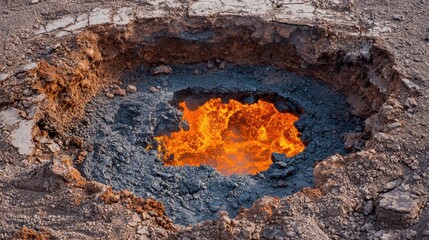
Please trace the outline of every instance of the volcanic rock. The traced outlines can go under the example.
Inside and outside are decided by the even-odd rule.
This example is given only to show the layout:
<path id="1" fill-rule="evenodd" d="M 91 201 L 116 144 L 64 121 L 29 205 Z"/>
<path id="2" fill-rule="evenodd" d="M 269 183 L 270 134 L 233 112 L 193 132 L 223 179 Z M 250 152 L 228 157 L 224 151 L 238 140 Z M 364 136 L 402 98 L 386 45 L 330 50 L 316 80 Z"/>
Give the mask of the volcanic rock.
<path id="1" fill-rule="evenodd" d="M 424 199 L 420 196 L 416 195 L 409 191 L 403 191 L 397 188 L 398 189 L 385 193 L 380 196 L 380 200 L 377 209 L 377 217 L 393 225 L 407 224 L 408 221 L 415 219 L 420 211 L 424 204 Z"/>

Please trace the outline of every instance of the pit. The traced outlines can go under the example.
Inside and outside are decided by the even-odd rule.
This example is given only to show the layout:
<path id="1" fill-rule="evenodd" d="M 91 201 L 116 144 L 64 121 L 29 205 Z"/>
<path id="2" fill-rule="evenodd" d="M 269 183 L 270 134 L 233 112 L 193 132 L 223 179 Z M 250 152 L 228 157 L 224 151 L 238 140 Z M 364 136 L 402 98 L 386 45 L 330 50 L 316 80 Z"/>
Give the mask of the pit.
<path id="1" fill-rule="evenodd" d="M 110 99 L 106 96 L 97 97 L 86 109 L 85 125 L 81 124 L 72 132 L 89 141 L 94 149 L 83 162 L 80 169 L 87 178 L 111 185 L 116 189 L 127 189 L 144 197 L 152 197 L 164 203 L 168 214 L 176 223 L 191 224 L 216 217 L 219 211 L 224 210 L 235 216 L 241 207 L 249 207 L 258 199 L 264 196 L 286 196 L 303 188 L 313 186 L 312 172 L 314 163 L 334 154 L 346 154 L 343 140 L 346 133 L 362 132 L 362 120 L 351 114 L 345 96 L 318 80 L 302 77 L 274 67 L 258 66 L 241 66 L 229 64 L 222 70 L 207 69 L 207 64 L 174 66 L 171 74 L 153 75 L 154 68 L 142 67 L 139 72 L 131 72 L 124 79 L 124 86 L 132 84 L 139 89 L 136 93 Z"/>
<path id="2" fill-rule="evenodd" d="M 119 190 L 126 189 L 143 198 L 154 198 L 164 205 L 167 216 L 177 224 L 186 225 L 216 218 L 221 211 L 227 211 L 233 218 L 244 208 L 248 208 L 263 196 L 285 197 L 309 187 L 315 187 L 313 172 L 316 163 L 336 154 L 344 156 L 365 149 L 365 143 L 372 135 L 374 117 L 388 96 L 397 89 L 399 84 L 389 53 L 370 37 L 358 36 L 341 37 L 319 27 L 282 24 L 249 17 L 225 16 L 213 19 L 194 17 L 173 21 L 162 19 L 141 19 L 125 26 L 105 25 L 87 28 L 75 39 L 68 39 L 72 52 L 68 66 L 42 62 L 36 71 L 39 78 L 34 88 L 48 96 L 50 103 L 38 125 L 42 133 L 53 138 L 64 138 L 74 165 L 86 179 L 100 182 Z"/>

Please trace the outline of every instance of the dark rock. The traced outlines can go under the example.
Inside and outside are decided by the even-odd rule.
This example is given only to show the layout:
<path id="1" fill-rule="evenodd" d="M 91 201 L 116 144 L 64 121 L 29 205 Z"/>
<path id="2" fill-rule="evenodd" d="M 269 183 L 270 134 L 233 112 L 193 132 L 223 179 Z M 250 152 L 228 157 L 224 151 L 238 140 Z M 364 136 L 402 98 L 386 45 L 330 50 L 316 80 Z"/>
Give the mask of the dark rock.
<path id="1" fill-rule="evenodd" d="M 190 194 L 193 194 L 197 192 L 201 189 L 202 182 L 196 179 L 190 179 L 190 180 L 186 182 L 186 186 Z"/>
<path id="2" fill-rule="evenodd" d="M 274 179 L 281 178 L 285 178 L 292 174 L 296 171 L 296 168 L 292 166 L 284 169 L 277 169 L 273 171 L 273 172 L 269 174 L 270 177 Z"/>
<path id="3" fill-rule="evenodd" d="M 211 212 L 214 213 L 218 212 L 218 211 L 221 207 L 222 203 L 221 205 L 220 201 L 215 201 L 210 203 L 209 203 L 208 207 Z"/>

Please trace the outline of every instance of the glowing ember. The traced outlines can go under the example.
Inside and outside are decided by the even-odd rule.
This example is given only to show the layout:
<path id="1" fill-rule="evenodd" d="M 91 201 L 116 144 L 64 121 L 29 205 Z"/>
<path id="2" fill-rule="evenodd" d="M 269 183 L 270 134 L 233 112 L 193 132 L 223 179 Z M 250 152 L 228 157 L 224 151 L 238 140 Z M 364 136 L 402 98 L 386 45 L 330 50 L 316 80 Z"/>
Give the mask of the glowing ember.
<path id="1" fill-rule="evenodd" d="M 304 151 L 304 145 L 298 136 L 299 132 L 292 124 L 299 119 L 291 114 L 279 112 L 272 103 L 260 100 L 254 104 L 243 104 L 232 99 L 227 103 L 222 103 L 220 98 L 212 99 L 193 111 L 189 110 L 184 102 L 180 103 L 180 107 L 184 108 L 183 117 L 189 124 L 189 131 L 182 129 L 178 132 L 173 132 L 171 137 L 165 136 L 155 137 L 159 144 L 158 151 L 163 154 L 164 163 L 167 165 L 182 166 L 186 165 L 197 166 L 201 164 L 210 165 L 225 175 L 238 174 L 254 174 L 267 170 L 272 163 L 271 156 L 273 152 L 283 153 L 290 157 Z"/>

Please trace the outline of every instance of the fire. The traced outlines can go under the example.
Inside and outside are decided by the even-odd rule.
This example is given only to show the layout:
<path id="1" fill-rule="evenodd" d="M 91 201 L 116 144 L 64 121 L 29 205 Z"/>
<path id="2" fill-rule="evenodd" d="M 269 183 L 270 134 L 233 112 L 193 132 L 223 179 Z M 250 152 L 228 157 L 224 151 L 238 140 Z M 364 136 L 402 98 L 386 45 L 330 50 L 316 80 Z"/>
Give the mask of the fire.
<path id="1" fill-rule="evenodd" d="M 255 174 L 267 170 L 272 163 L 271 156 L 273 152 L 283 153 L 290 157 L 294 156 L 304 150 L 304 145 L 299 137 L 299 132 L 292 124 L 299 119 L 292 114 L 279 112 L 272 103 L 261 100 L 253 104 L 244 104 L 232 99 L 227 103 L 222 103 L 220 98 L 210 100 L 195 110 L 191 111 L 187 107 L 185 101 L 179 104 L 183 109 L 183 119 L 189 123 L 189 130 L 182 129 L 178 132 L 172 132 L 171 137 L 165 136 L 155 137 L 159 144 L 158 150 L 162 155 L 165 165 L 182 166 L 186 165 L 195 166 L 202 164 L 212 166 L 224 175 L 241 174 Z"/>

